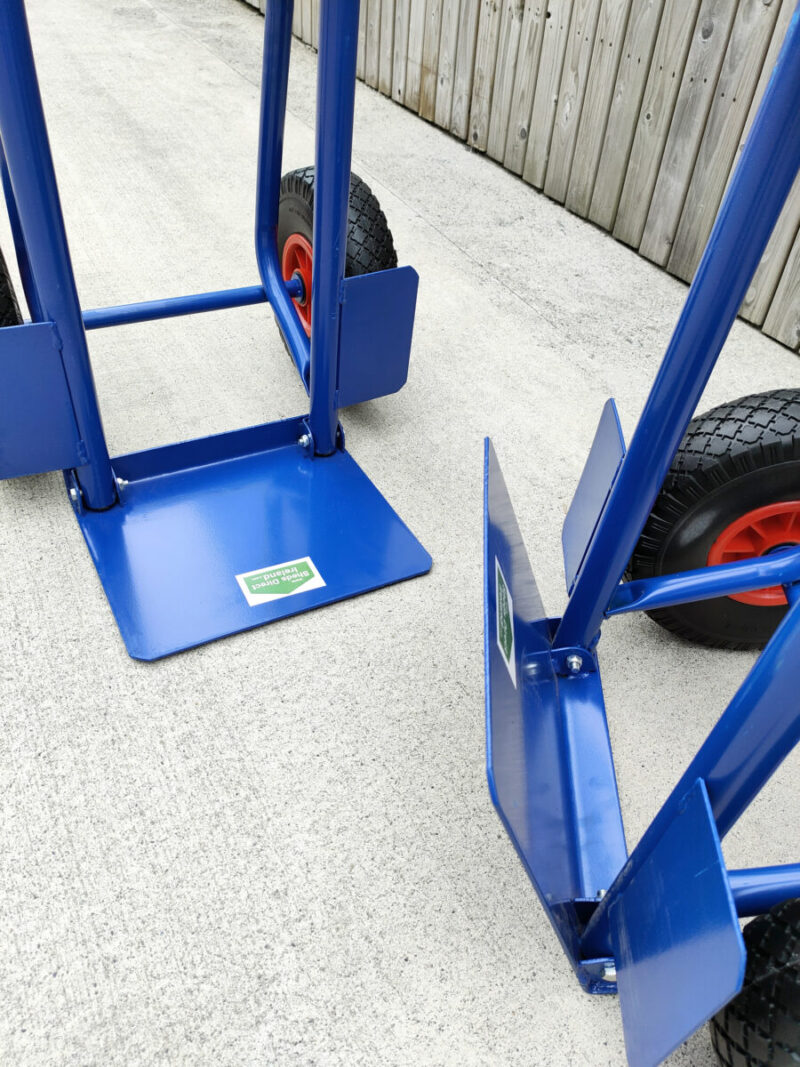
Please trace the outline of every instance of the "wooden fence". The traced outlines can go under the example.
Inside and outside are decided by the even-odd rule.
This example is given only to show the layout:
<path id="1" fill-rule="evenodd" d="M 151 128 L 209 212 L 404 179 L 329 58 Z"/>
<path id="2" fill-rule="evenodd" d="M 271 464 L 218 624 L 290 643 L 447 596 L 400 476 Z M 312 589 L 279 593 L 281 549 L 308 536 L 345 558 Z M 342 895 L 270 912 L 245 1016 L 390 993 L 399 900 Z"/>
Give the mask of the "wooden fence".
<path id="1" fill-rule="evenodd" d="M 795 6 L 795 0 L 362 0 L 357 75 L 371 86 L 488 155 L 573 212 L 592 221 L 673 274 L 689 282 L 693 276 L 732 170 L 765 88 Z M 792 349 L 800 348 L 800 180 L 794 186 L 740 311 L 744 318 Z M 316 48 L 319 0 L 295 0 L 294 31 L 299 38 Z M 263 10 L 264 0 L 248 0 Z"/>

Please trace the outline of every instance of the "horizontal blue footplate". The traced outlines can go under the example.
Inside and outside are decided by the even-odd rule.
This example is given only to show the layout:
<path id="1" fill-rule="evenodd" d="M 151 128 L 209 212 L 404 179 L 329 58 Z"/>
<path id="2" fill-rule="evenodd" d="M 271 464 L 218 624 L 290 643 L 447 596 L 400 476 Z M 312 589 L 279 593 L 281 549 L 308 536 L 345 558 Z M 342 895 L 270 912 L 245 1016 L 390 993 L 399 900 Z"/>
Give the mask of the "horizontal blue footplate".
<path id="1" fill-rule="evenodd" d="M 81 528 L 130 656 L 150 660 L 427 572 L 432 559 L 355 462 L 343 449 L 326 458 L 315 457 L 298 442 L 305 431 L 304 418 L 293 419 L 115 458 L 114 471 L 123 482 L 120 504 L 102 513 L 75 508 Z"/>

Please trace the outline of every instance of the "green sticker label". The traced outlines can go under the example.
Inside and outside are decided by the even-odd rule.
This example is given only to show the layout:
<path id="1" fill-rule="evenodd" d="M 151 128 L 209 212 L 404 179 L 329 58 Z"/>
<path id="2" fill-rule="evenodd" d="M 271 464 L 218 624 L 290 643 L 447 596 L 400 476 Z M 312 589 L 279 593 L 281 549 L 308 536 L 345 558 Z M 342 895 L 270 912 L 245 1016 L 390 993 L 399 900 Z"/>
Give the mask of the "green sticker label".
<path id="1" fill-rule="evenodd" d="M 309 556 L 265 567 L 235 576 L 240 588 L 251 606 L 267 603 L 273 600 L 322 587 L 326 585 Z"/>
<path id="2" fill-rule="evenodd" d="M 514 686 L 516 687 L 516 664 L 514 634 L 513 599 L 498 560 L 496 558 L 496 604 L 497 626 L 497 644 Z"/>

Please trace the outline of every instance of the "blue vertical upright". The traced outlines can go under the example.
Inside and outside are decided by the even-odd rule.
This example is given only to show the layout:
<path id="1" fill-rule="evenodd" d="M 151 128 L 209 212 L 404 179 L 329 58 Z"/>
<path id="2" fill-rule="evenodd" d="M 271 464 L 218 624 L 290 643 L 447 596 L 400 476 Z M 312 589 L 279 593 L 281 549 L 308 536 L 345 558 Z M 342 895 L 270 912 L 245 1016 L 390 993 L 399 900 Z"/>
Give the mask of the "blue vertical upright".
<path id="1" fill-rule="evenodd" d="M 619 991 L 629 1062 L 637 1067 L 654 1066 L 736 994 L 743 980 L 745 953 L 737 917 L 800 895 L 800 865 L 728 872 L 719 842 L 800 738 L 800 696 L 794 675 L 800 656 L 800 548 L 785 548 L 771 556 L 631 582 L 622 577 L 800 166 L 800 14 L 796 13 L 660 368 L 629 446 L 625 445 L 613 401 L 608 402 L 562 532 L 568 600 L 562 619 L 549 619 L 545 614 L 494 450 L 487 440 L 485 476 L 485 636 L 488 777 L 493 800 L 583 987 L 594 993 Z M 645 610 L 782 585 L 791 606 L 755 666 L 630 857 L 625 843 L 602 692 L 597 644 L 604 619 L 623 612 Z"/>
<path id="2" fill-rule="evenodd" d="M 77 517 L 130 655 L 148 660 L 428 571 L 431 558 L 345 450 L 338 407 L 397 391 L 407 374 L 418 277 L 410 267 L 344 279 L 359 0 L 327 0 L 322 6 L 318 74 L 312 330 L 309 344 L 292 303 L 299 284 L 282 278 L 277 247 L 277 227 L 293 7 L 292 0 L 268 0 L 266 11 L 255 235 L 259 286 L 82 311 L 74 282 L 23 1 L 5 0 L 0 9 L 0 166 L 26 299 L 34 321 L 0 330 L 0 478 L 62 468 Z M 285 420 L 109 459 L 92 378 L 85 330 L 261 302 L 270 303 L 301 378 L 311 394 L 310 413 Z"/>

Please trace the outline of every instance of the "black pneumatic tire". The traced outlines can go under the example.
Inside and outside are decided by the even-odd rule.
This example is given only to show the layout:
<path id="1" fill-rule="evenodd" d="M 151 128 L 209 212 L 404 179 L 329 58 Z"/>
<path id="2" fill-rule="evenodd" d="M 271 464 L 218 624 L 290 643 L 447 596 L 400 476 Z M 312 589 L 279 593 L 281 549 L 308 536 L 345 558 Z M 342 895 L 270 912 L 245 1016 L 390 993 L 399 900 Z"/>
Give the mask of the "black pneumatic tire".
<path id="1" fill-rule="evenodd" d="M 712 1043 L 722 1067 L 795 1067 L 800 1061 L 800 898 L 781 904 L 750 922 L 743 934 L 748 953 L 743 990 L 710 1021 Z"/>
<path id="2" fill-rule="evenodd" d="M 0 328 L 21 325 L 23 321 L 5 260 L 0 249 Z"/>
<path id="3" fill-rule="evenodd" d="M 365 274 L 397 267 L 397 258 L 387 221 L 377 199 L 367 184 L 355 174 L 351 174 L 350 184 L 346 262 L 346 276 Z M 300 233 L 313 243 L 314 166 L 308 166 L 288 173 L 282 177 L 277 235 L 279 259 L 289 234 Z"/>
<path id="4" fill-rule="evenodd" d="M 367 184 L 355 174 L 351 174 L 349 200 L 345 276 L 354 276 L 390 269 L 398 265 L 391 232 L 378 201 Z M 288 173 L 282 177 L 277 234 L 278 253 L 284 277 L 291 277 L 293 272 L 287 265 L 286 244 L 295 234 L 304 239 L 309 256 L 307 269 L 300 270 L 307 291 L 305 300 L 294 302 L 307 335 L 310 329 L 310 254 L 313 241 L 314 167 L 309 166 Z"/>
<path id="5" fill-rule="evenodd" d="M 747 396 L 718 407 L 693 419 L 667 476 L 629 564 L 629 576 L 637 579 L 705 567 L 716 539 L 736 521 L 758 509 L 788 501 L 800 501 L 800 390 L 780 390 Z M 671 632 L 710 647 L 738 649 L 762 648 L 788 609 L 783 605 L 750 604 L 723 597 L 651 611 L 649 616 Z"/>

